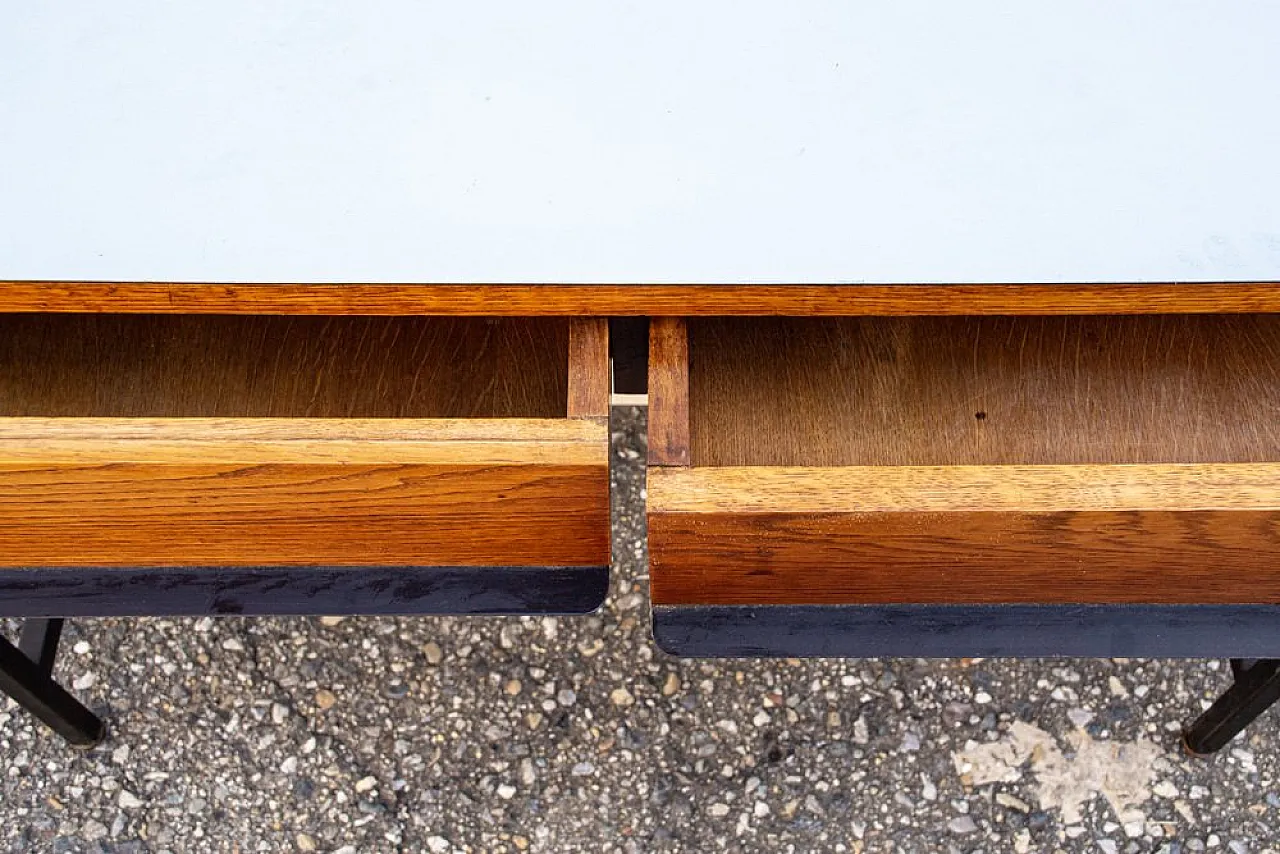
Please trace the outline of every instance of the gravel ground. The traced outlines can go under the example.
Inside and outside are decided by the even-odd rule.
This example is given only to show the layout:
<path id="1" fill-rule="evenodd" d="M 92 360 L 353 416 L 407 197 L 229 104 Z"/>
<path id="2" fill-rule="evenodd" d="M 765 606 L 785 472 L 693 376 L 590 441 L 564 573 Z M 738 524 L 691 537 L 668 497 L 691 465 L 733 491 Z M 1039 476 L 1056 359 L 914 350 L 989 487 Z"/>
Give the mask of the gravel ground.
<path id="1" fill-rule="evenodd" d="M 642 411 L 615 410 L 615 580 L 610 602 L 588 618 L 418 619 L 102 620 L 70 624 L 58 674 L 110 720 L 110 739 L 88 754 L 68 749 L 7 700 L 0 707 L 0 848 L 11 851 L 486 851 L 885 851 L 1256 852 L 1280 850 L 1280 751 L 1274 710 L 1213 760 L 1191 760 L 1178 751 L 1178 729 L 1230 681 L 1226 663 L 1135 660 L 673 660 L 654 647 L 647 624 Z"/>

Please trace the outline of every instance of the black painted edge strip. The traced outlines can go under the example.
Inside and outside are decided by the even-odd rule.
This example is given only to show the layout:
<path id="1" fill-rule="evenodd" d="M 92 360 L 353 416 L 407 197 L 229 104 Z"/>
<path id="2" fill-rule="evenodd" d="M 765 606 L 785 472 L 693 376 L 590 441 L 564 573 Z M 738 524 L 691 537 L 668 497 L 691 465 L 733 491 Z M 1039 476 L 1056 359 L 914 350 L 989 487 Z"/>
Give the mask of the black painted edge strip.
<path id="1" fill-rule="evenodd" d="M 686 657 L 909 657 L 932 658 L 971 657 L 1049 657 L 1280 658 L 1280 605 L 1009 605 L 828 605 L 770 606 L 654 606 L 653 628 L 656 644 L 671 655 Z"/>
<path id="2" fill-rule="evenodd" d="M 608 591 L 609 567 L 364 566 L 360 567 L 318 567 L 0 568 L 0 617 L 119 617 L 152 616 L 456 615 L 587 614 L 600 607 Z"/>

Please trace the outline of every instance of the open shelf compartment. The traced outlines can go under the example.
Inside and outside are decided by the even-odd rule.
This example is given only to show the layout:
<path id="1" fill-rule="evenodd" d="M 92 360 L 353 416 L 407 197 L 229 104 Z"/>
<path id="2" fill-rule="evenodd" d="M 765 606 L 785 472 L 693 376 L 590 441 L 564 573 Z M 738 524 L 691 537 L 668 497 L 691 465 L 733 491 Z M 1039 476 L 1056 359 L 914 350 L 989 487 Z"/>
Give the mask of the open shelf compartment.
<path id="1" fill-rule="evenodd" d="M 705 626 L 760 627 L 787 609 L 814 624 L 845 608 L 844 625 L 916 612 L 943 626 L 961 610 L 994 626 L 993 607 L 1089 609 L 1276 606 L 1280 594 L 1280 315 L 768 319 L 708 318 L 655 320 L 651 333 L 649 523 L 652 587 L 658 630 L 680 623 L 682 634 L 664 633 L 669 646 L 710 654 L 796 654 L 794 620 L 777 646 L 712 642 Z M 971 636 L 956 654 L 1112 654 L 1115 635 L 1095 631 L 1093 645 L 1067 631 L 1024 646 Z M 863 628 L 842 646 L 809 643 L 820 654 L 926 654 L 928 627 L 905 620 L 895 643 Z M 726 620 L 736 607 L 748 622 Z M 1046 625 L 1061 615 L 1040 611 Z"/>
<path id="2" fill-rule="evenodd" d="M 0 560 L 1 612 L 28 617 L 83 605 L 82 613 L 311 612 L 500 612 L 592 610 L 603 597 L 609 560 L 607 327 L 604 319 L 290 317 L 284 316 L 0 315 Z M 169 606 L 130 602 L 121 590 L 165 599 Z M 541 570 L 560 592 L 549 598 L 538 584 Z"/>

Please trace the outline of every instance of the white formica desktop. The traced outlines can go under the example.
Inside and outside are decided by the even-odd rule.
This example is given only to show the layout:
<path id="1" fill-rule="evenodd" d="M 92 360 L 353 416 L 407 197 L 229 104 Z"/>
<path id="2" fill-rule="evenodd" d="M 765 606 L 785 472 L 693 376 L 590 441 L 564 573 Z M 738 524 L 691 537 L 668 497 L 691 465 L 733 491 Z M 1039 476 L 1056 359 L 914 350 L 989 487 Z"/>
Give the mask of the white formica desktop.
<path id="1" fill-rule="evenodd" d="M 1044 3 L 709 0 L 705 2 L 323 2 L 234 0 L 212 3 L 6 1 L 0 14 L 0 279 L 154 281 L 704 283 L 1235 281 L 1280 279 L 1280 8 L 1273 3 L 1212 0 Z"/>

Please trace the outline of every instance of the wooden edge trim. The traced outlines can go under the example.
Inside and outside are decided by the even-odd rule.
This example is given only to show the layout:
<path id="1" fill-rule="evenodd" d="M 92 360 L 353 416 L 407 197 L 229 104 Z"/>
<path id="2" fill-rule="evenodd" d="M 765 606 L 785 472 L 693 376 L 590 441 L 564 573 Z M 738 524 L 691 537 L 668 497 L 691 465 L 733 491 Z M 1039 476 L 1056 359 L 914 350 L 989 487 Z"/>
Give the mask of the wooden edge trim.
<path id="1" fill-rule="evenodd" d="M 790 467 L 758 467 L 651 469 L 647 483 L 649 513 L 848 513 L 1039 512 L 1132 510 L 1171 511 L 1210 510 L 1280 511 L 1280 463 L 1225 464 L 859 467 L 808 468 Z"/>
<path id="2" fill-rule="evenodd" d="M 120 463 L 195 464 L 315 464 L 570 465 L 608 465 L 608 428 L 599 422 L 567 419 L 364 419 L 46 418 L 0 418 L 0 465 L 58 464 L 103 465 Z"/>
<path id="3" fill-rule="evenodd" d="M 496 566 L 206 567 L 114 568 L 105 567 L 15 568 L 0 570 L 0 617 L 99 617 L 231 615 L 250 616 L 478 614 L 586 614 L 601 607 L 609 586 L 608 565 L 527 567 Z"/>
<path id="4" fill-rule="evenodd" d="M 609 332 L 608 319 L 603 317 L 579 317 L 571 319 L 569 325 L 567 414 L 569 418 L 607 418 L 609 414 L 611 385 L 610 381 Z"/>
<path id="5" fill-rule="evenodd" d="M 544 315 L 659 316 L 731 315 L 866 316 L 1016 314 L 1280 313 L 1280 282 L 989 284 L 828 284 L 824 285 L 694 284 L 356 284 L 40 281 L 0 281 L 0 312 L 70 312 L 419 315 L 522 316 Z"/>
<path id="6" fill-rule="evenodd" d="M 1002 604 L 974 605 L 901 604 L 883 605 L 654 606 L 653 627 L 656 644 L 670 655 L 700 657 L 913 657 L 1072 656 L 1077 657 L 1264 658 L 1280 656 L 1280 605 L 1190 605 Z"/>
<path id="7" fill-rule="evenodd" d="M 660 317 L 650 321 L 648 450 L 648 464 L 655 466 L 688 466 L 690 462 L 689 406 L 689 354 L 686 321 L 682 318 Z"/>

